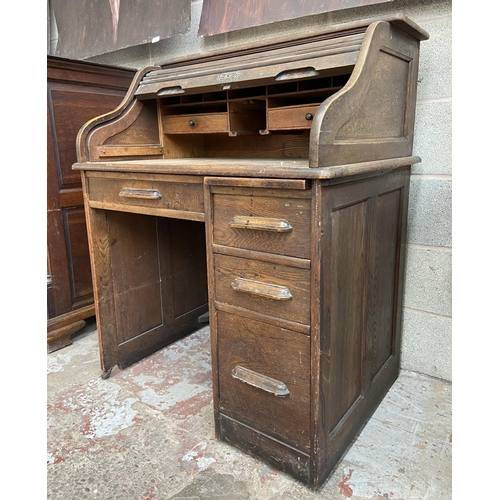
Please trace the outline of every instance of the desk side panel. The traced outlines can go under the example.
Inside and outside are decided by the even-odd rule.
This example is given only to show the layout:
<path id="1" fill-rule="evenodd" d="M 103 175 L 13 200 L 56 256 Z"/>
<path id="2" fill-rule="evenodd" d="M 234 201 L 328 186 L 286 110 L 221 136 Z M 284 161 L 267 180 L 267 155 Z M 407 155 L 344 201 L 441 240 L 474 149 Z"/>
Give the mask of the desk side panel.
<path id="1" fill-rule="evenodd" d="M 376 22 L 368 28 L 356 65 L 348 82 L 343 89 L 324 101 L 315 116 L 311 130 L 311 167 L 319 167 L 382 159 L 403 157 L 411 155 L 413 143 L 417 81 L 419 58 L 419 41 L 387 22 Z"/>
<path id="2" fill-rule="evenodd" d="M 403 277 L 409 173 L 409 167 L 382 176 L 348 183 L 323 187 L 322 206 L 321 276 L 320 335 L 319 355 L 320 359 L 318 449 L 317 477 L 313 479 L 319 486 L 326 479 L 375 410 L 399 374 Z"/>

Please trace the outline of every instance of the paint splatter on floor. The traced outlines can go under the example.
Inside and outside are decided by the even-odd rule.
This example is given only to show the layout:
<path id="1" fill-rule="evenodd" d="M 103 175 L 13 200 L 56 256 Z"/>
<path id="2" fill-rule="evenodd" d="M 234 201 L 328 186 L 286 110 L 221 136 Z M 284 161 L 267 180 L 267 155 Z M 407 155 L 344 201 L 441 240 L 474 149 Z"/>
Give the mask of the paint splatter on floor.
<path id="1" fill-rule="evenodd" d="M 124 370 L 115 367 L 109 380 L 102 380 L 95 327 L 73 337 L 73 345 L 47 355 L 47 500 L 117 499 L 122 500 L 319 500 L 368 499 L 419 500 L 424 498 L 451 499 L 451 384 L 409 372 L 403 372 L 354 444 L 320 491 L 313 492 L 299 482 L 230 446 L 216 440 L 213 417 L 209 327 L 205 327 Z"/>
<path id="2" fill-rule="evenodd" d="M 352 489 L 347 483 L 351 478 L 353 473 L 353 469 L 349 469 L 349 470 L 346 474 L 345 471 L 342 480 L 338 485 L 341 493 L 347 498 L 351 498 L 353 494 L 353 490 Z"/>

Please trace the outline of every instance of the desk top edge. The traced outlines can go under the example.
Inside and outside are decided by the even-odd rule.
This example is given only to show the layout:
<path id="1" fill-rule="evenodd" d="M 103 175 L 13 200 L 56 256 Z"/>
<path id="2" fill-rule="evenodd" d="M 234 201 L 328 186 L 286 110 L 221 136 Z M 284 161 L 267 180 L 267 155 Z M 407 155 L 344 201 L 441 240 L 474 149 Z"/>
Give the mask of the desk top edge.
<path id="1" fill-rule="evenodd" d="M 330 179 L 377 173 L 381 174 L 394 169 L 419 163 L 422 159 L 416 155 L 404 157 L 317 168 L 309 168 L 309 160 L 277 159 L 256 159 L 200 158 L 162 159 L 94 162 L 74 163 L 73 170 L 116 172 L 170 174 L 217 176 L 268 178 L 315 179 Z"/>

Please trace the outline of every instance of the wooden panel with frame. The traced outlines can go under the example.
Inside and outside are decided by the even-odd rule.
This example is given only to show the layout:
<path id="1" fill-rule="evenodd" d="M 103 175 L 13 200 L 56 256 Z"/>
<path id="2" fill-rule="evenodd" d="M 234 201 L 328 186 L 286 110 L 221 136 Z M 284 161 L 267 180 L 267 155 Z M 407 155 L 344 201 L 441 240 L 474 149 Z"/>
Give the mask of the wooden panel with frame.
<path id="1" fill-rule="evenodd" d="M 48 285 L 47 290 L 47 335 L 48 351 L 51 352 L 71 344 L 70 336 L 85 326 L 85 320 L 95 315 L 88 242 L 80 174 L 70 168 L 76 159 L 76 137 L 83 124 L 97 115 L 110 111 L 119 105 L 126 93 L 134 75 L 132 71 L 52 57 L 47 57 L 47 64 L 47 234 Z"/>

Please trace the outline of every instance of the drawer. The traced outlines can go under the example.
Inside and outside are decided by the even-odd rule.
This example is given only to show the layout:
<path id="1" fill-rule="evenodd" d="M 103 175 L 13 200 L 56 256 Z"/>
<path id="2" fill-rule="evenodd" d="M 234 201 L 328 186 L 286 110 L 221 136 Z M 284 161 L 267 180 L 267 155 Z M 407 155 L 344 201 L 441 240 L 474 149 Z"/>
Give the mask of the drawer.
<path id="1" fill-rule="evenodd" d="M 271 108 L 268 110 L 267 127 L 270 130 L 305 129 L 310 129 L 312 122 L 312 120 L 320 105 L 315 104 L 309 104 L 307 105 L 301 105 L 276 108 Z"/>
<path id="2" fill-rule="evenodd" d="M 218 113 L 204 113 L 194 114 L 168 115 L 163 117 L 163 132 L 166 134 L 179 134 L 202 133 L 220 133 L 229 132 L 228 115 L 225 111 Z"/>
<path id="3" fill-rule="evenodd" d="M 308 325 L 310 324 L 310 271 L 306 269 L 300 269 L 292 267 L 231 256 L 214 254 L 215 280 L 215 300 L 224 303 L 252 310 L 257 312 Z"/>
<path id="4" fill-rule="evenodd" d="M 119 176 L 112 174 L 87 172 L 89 205 L 93 208 L 98 208 L 123 211 L 130 211 L 155 215 L 168 215 L 175 216 L 176 211 L 187 215 L 178 218 L 191 218 L 195 220 L 204 220 L 203 177 L 160 176 L 150 175 L 145 174 L 133 176 L 129 174 Z"/>
<path id="5" fill-rule="evenodd" d="M 217 317 L 220 406 L 221 413 L 257 430 L 306 452 L 310 449 L 310 352 L 309 337 L 278 327 L 219 311 Z"/>
<path id="6" fill-rule="evenodd" d="M 252 189 L 235 190 L 235 194 L 215 192 L 213 196 L 213 243 L 217 244 L 275 254 L 310 259 L 311 199 L 306 197 L 296 198 L 281 191 L 269 190 L 258 190 L 259 195 Z M 269 191 L 264 196 L 263 191 Z M 310 194 L 304 190 L 305 195 Z"/>

